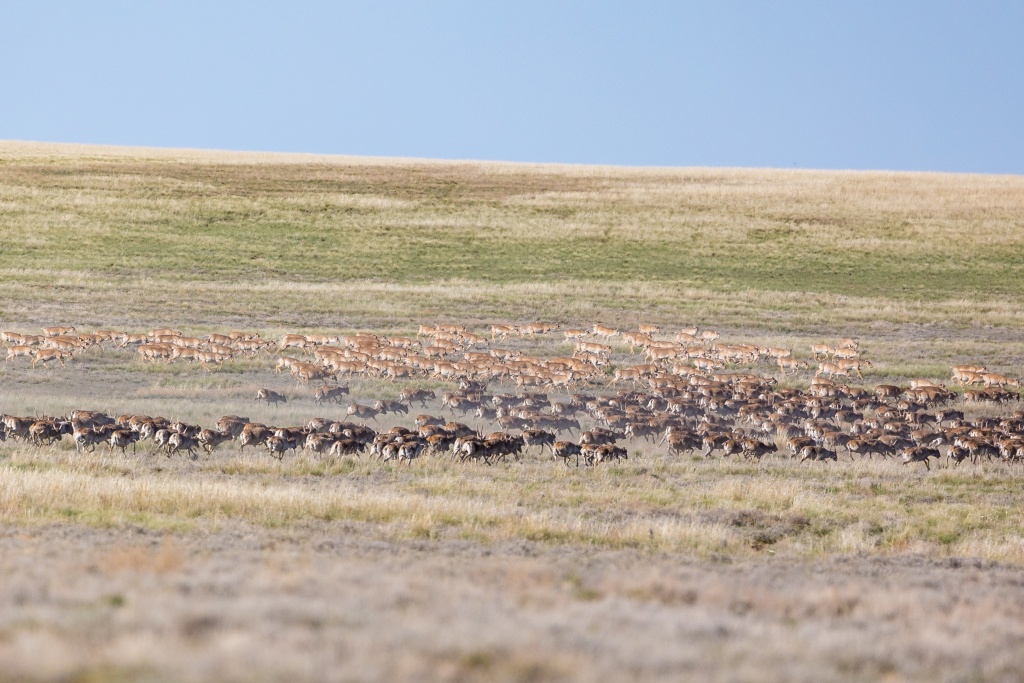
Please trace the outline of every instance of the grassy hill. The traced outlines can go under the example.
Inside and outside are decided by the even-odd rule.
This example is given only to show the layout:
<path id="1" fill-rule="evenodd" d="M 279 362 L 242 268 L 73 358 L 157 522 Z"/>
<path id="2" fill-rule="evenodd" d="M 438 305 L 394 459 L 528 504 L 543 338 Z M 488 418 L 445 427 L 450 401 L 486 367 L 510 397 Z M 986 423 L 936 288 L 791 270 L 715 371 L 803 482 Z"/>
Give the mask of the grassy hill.
<path id="1" fill-rule="evenodd" d="M 656 322 L 812 332 L 855 328 L 876 322 L 1019 325 L 1024 301 L 1024 178 L 1010 176 L 721 169 L 649 169 L 343 158 L 27 144 L 0 143 L 1 313 L 5 321 L 43 323 L 59 318 L 121 323 L 187 314 L 197 321 L 314 324 L 341 319 L 357 324 L 449 318 L 499 320 L 540 317 L 624 324 L 642 318 Z"/>

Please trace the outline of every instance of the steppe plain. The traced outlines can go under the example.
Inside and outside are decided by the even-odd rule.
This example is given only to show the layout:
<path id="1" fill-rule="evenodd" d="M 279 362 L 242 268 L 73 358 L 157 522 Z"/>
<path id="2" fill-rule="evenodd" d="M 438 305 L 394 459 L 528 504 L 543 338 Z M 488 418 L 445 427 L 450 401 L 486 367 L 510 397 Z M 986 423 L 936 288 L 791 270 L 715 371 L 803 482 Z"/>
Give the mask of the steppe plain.
<path id="1" fill-rule="evenodd" d="M 295 455 L 281 462 L 228 447 L 195 461 L 138 453 L 77 453 L 70 444 L 41 449 L 10 441 L 0 444 L 0 681 L 215 680 L 865 680 L 1016 681 L 1024 679 L 1024 469 L 1001 462 L 918 468 L 880 460 L 800 464 L 779 455 L 759 461 L 670 457 L 663 447 L 636 441 L 627 462 L 602 468 L 566 468 L 538 455 L 492 467 L 425 458 L 406 466 Z M 272 338 L 288 332 L 373 331 L 412 335 L 419 324 L 458 323 L 485 334 L 491 324 L 543 320 L 569 326 L 699 325 L 720 331 L 724 340 L 790 347 L 807 360 L 810 344 L 855 336 L 875 366 L 863 386 L 925 378 L 948 383 L 950 365 L 972 361 L 1018 378 L 1024 365 L 1024 179 L 1015 176 L 723 169 L 634 169 L 113 148 L 0 142 L 0 328 L 28 332 L 56 324 L 141 331 L 170 325 L 198 334 L 250 328 Z M 77 408 L 160 415 L 209 425 L 230 412 L 281 425 L 342 411 L 313 405 L 308 390 L 273 372 L 271 356 L 233 361 L 210 373 L 184 363 L 145 365 L 128 352 L 110 348 L 84 353 L 67 366 L 34 370 L 15 360 L 0 367 L 0 413 L 60 415 Z M 402 384 L 353 380 L 352 398 L 394 398 Z M 541 355 L 567 354 L 572 348 L 555 336 L 511 342 Z M 289 392 L 287 407 L 255 406 L 251 396 L 263 385 Z M 967 406 L 967 410 L 1005 416 L 1020 406 Z M 805 388 L 810 371 L 781 381 Z"/>

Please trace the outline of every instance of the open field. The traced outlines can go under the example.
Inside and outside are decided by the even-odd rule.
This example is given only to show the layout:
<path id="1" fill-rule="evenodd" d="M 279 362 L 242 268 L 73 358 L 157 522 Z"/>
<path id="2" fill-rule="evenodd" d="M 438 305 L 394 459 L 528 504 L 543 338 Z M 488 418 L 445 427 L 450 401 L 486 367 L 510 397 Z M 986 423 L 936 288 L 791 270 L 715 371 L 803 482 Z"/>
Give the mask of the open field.
<path id="1" fill-rule="evenodd" d="M 834 681 L 912 680 L 933 681 L 1018 681 L 1023 608 L 1019 569 L 973 560 L 934 561 L 915 556 L 712 564 L 673 554 L 599 550 L 541 543 L 487 544 L 453 541 L 383 541 L 361 524 L 335 523 L 269 531 L 237 524 L 214 533 L 162 534 L 135 527 L 100 530 L 72 526 L 0 529 L 0 559 L 5 579 L 0 585 L 0 681 L 374 680 L 525 681 L 585 680 Z"/>
<path id="2" fill-rule="evenodd" d="M 4 143 L 0 147 L 1 314 L 5 321 L 43 323 L 59 318 L 117 326 L 163 319 L 215 324 L 353 327 L 403 325 L 431 320 L 521 320 L 543 314 L 562 321 L 597 320 L 623 325 L 642 317 L 650 322 L 821 334 L 842 328 L 864 335 L 876 325 L 919 323 L 957 330 L 970 325 L 1020 325 L 1024 300 L 1021 254 L 1024 249 L 1024 178 L 1009 176 L 690 169 L 632 169 L 287 157 L 208 153 L 182 154 Z"/>
<path id="3" fill-rule="evenodd" d="M 522 461 L 489 466 L 425 456 L 407 464 L 295 454 L 281 461 L 229 444 L 194 461 L 151 451 L 77 453 L 69 441 L 43 448 L 7 440 L 0 449 L 0 682 L 142 680 L 809 680 L 1024 681 L 1020 660 L 1024 539 L 1024 466 L 997 460 L 924 468 L 881 458 L 804 464 L 778 453 L 754 461 L 670 455 L 665 446 L 635 439 L 627 462 L 571 469 L 534 450 Z M 668 335 L 690 323 L 720 330 L 724 341 L 786 347 L 810 361 L 809 344 L 855 335 L 874 366 L 860 386 L 925 378 L 948 383 L 950 365 L 975 362 L 1017 378 L 1024 366 L 1024 177 L 694 169 L 629 169 L 362 159 L 0 143 L 0 329 L 32 333 L 52 323 L 140 332 L 164 324 L 198 335 L 244 328 L 265 334 L 372 331 L 414 336 L 419 323 L 459 322 L 484 335 L 492 324 L 545 320 L 571 326 L 661 324 Z M 316 415 L 343 420 L 344 405 L 313 406 L 308 388 L 272 371 L 273 357 L 237 358 L 209 372 L 185 363 L 143 364 L 133 351 L 107 347 L 79 353 L 67 366 L 30 370 L 24 357 L 0 365 L 0 413 L 64 415 L 77 408 L 161 416 L 209 426 L 230 412 L 271 424 L 299 424 Z M 447 391 L 453 384 L 424 378 L 393 382 L 351 379 L 351 400 L 394 399 L 406 385 Z M 502 343 L 540 357 L 572 354 L 572 345 L 553 335 Z M 739 368 L 779 378 L 781 387 L 807 389 L 814 367 L 785 377 L 763 362 Z M 1021 405 L 975 405 L 957 399 L 950 406 L 977 415 L 1009 416 Z M 263 385 L 288 393 L 289 403 L 273 408 L 251 402 Z M 615 340 L 614 365 L 643 362 Z M 371 426 L 412 425 L 412 415 L 384 418 Z M 587 390 L 607 394 L 606 387 L 607 373 Z M 421 412 L 443 414 L 435 401 Z"/>

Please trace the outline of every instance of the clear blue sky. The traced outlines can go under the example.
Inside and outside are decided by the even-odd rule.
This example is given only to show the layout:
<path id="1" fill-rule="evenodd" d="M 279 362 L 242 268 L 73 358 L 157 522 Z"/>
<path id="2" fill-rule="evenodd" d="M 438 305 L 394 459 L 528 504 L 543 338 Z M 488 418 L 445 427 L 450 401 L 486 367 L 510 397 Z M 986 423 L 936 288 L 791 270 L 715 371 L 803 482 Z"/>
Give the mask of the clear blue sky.
<path id="1" fill-rule="evenodd" d="M 889 169 L 1024 173 L 1024 1 L 758 2 L 482 2 L 266 2 L 216 1 L 46 2 L 9 0 L 0 9 L 0 138 L 111 144 L 449 158 L 624 164 Z"/>

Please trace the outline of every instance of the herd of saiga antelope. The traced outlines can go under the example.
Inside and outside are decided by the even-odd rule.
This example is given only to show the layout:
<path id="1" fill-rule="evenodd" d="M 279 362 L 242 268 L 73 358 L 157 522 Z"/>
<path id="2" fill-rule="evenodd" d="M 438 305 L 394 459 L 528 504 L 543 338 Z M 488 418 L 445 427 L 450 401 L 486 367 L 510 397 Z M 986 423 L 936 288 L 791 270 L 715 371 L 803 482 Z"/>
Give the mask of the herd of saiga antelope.
<path id="1" fill-rule="evenodd" d="M 315 403 L 340 402 L 348 387 L 327 384 L 325 380 L 357 375 L 377 379 L 424 378 L 459 383 L 459 388 L 441 396 L 442 408 L 499 424 L 502 429 L 486 436 L 465 424 L 429 415 L 416 416 L 416 430 L 396 426 L 383 434 L 362 424 L 317 418 L 302 426 L 274 427 L 227 415 L 212 429 L 140 415 L 111 416 L 92 411 L 76 411 L 64 418 L 1 417 L 0 441 L 10 436 L 44 446 L 71 434 L 78 449 L 93 449 L 99 442 L 122 451 L 146 439 L 166 453 L 212 451 L 224 441 L 237 440 L 241 447 L 261 446 L 278 459 L 300 447 L 321 455 L 340 456 L 368 451 L 382 459 L 410 461 L 427 452 L 450 453 L 452 458 L 493 462 L 519 456 L 530 447 L 549 448 L 556 458 L 592 465 L 629 456 L 619 441 L 641 438 L 666 443 L 672 455 L 698 451 L 755 458 L 777 451 L 782 441 L 791 456 L 806 460 L 837 460 L 839 450 L 853 456 L 901 457 L 905 464 L 945 456 L 954 463 L 987 459 L 1024 462 L 1024 410 L 1002 418 L 981 416 L 967 421 L 962 411 L 943 407 L 958 396 L 939 383 L 917 379 L 908 386 L 878 385 L 873 390 L 836 383 L 836 379 L 871 368 L 854 339 L 810 347 L 818 368 L 807 390 L 777 388 L 776 378 L 745 372 L 722 372 L 727 366 L 774 362 L 784 376 L 809 366 L 789 349 L 718 343 L 718 332 L 693 328 L 680 330 L 672 340 L 658 340 L 659 327 L 642 324 L 635 333 L 594 324 L 591 329 L 559 329 L 554 324 L 534 323 L 522 326 L 492 325 L 490 339 L 457 325 L 420 326 L 416 338 L 373 335 L 286 335 L 276 343 L 242 331 L 194 338 L 166 328 L 139 335 L 105 330 L 84 335 L 69 327 L 44 327 L 42 336 L 3 331 L 0 337 L 9 344 L 7 361 L 26 355 L 35 364 L 68 360 L 96 345 L 134 346 L 143 362 L 191 361 L 207 368 L 244 353 L 253 357 L 271 351 L 307 354 L 305 358 L 278 354 L 275 371 L 288 370 L 299 383 L 323 381 L 313 394 Z M 962 386 L 983 385 L 963 392 L 967 401 L 1002 403 L 1019 398 L 1020 381 L 976 366 L 956 366 L 951 381 Z M 558 334 L 576 344 L 572 356 L 541 358 L 493 345 L 513 337 Z M 375 405 L 349 404 L 347 414 L 355 419 L 374 420 L 383 413 L 408 413 L 410 404 L 436 399 L 432 392 L 408 387 L 397 400 L 378 401 Z M 634 353 L 641 351 L 646 363 L 611 367 L 612 346 L 606 342 L 617 338 Z M 589 395 L 576 390 L 622 382 L 633 386 L 612 395 Z M 489 383 L 513 382 L 519 393 L 488 395 Z M 272 404 L 287 400 L 284 395 L 264 387 L 255 398 Z M 567 391 L 568 400 L 560 402 L 526 387 Z M 587 414 L 598 426 L 583 432 L 577 417 Z M 559 433 L 581 431 L 577 442 L 557 440 Z"/>

